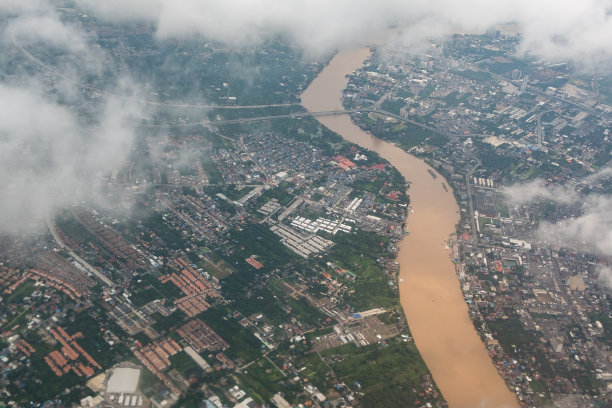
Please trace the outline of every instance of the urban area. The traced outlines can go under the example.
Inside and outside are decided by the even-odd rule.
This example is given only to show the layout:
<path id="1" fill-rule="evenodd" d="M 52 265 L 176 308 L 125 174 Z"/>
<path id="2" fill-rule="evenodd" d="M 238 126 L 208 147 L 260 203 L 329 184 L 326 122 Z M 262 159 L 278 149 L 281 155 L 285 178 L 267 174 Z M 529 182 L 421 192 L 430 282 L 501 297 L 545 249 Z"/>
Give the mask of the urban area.
<path id="1" fill-rule="evenodd" d="M 410 232 L 405 223 L 411 215 L 409 182 L 374 152 L 358 148 L 322 126 L 300 106 L 300 94 L 329 60 L 312 61 L 283 42 L 272 42 L 238 54 L 215 42 L 156 40 L 148 25 L 103 23 L 75 8 L 64 8 L 60 15 L 97 33 L 99 47 L 152 83 L 149 98 L 158 100 L 160 108 L 140 119 L 129 161 L 98 177 L 105 200 L 77 201 L 41 218 L 38 233 L 0 236 L 0 406 L 15 407 L 390 407 L 394 406 L 441 407 L 447 406 L 415 345 L 398 299 L 398 242 Z M 472 321 L 498 371 L 521 406 L 604 407 L 612 403 L 612 321 L 610 295 L 612 252 L 604 241 L 610 229 L 604 216 L 612 193 L 609 132 L 612 127 L 612 79 L 596 72 L 585 76 L 568 65 L 515 56 L 519 35 L 492 29 L 483 35 L 455 35 L 444 42 L 432 42 L 423 53 L 407 47 L 374 47 L 372 56 L 350 79 L 344 94 L 344 107 L 358 126 L 426 160 L 443 175 L 442 188 L 454 191 L 462 218 L 447 243 Z M 14 41 L 8 49 L 12 67 L 23 65 L 42 72 L 50 89 L 65 80 L 45 64 L 56 56 L 39 54 Z M 80 91 L 83 115 L 98 104 L 103 73 Z M 178 107 L 169 101 L 191 100 L 195 93 L 211 104 Z M 559 225 L 572 227 L 573 234 L 559 234 Z M 258 66 L 256 74 L 244 74 L 248 66 Z"/>

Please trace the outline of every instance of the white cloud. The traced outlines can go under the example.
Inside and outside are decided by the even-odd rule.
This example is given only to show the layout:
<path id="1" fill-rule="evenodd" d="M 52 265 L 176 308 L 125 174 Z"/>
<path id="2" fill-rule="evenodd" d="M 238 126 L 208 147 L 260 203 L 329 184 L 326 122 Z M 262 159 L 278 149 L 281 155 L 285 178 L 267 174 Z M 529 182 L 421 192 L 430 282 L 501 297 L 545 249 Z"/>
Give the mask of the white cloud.
<path id="1" fill-rule="evenodd" d="M 609 288 L 612 288 L 612 269 L 608 266 L 599 265 L 597 269 L 598 277 L 599 281 L 604 285 Z"/>
<path id="2" fill-rule="evenodd" d="M 87 50 L 87 43 L 83 36 L 84 33 L 73 27 L 65 24 L 58 20 L 56 16 L 52 15 L 35 16 L 31 15 L 22 17 L 9 22 L 6 32 L 12 38 L 14 37 L 21 45 L 26 46 L 43 42 L 47 46 L 52 46 L 61 48 L 73 52 L 82 52 Z"/>
<path id="3" fill-rule="evenodd" d="M 612 178 L 612 167 L 607 167 L 603 168 L 597 172 L 587 177 L 585 181 L 590 184 L 596 184 L 607 179 Z"/>
<path id="4" fill-rule="evenodd" d="M 42 218 L 55 212 L 58 208 L 83 199 L 98 199 L 99 192 L 96 187 L 101 175 L 122 164 L 130 152 L 133 136 L 132 128 L 125 123 L 133 115 L 140 115 L 139 107 L 123 98 L 109 98 L 106 102 L 96 127 L 84 128 L 75 113 L 34 89 L 16 88 L 0 84 L 0 189 L 3 193 L 3 198 L 0 202 L 0 231 L 14 233 L 38 227 Z"/>
<path id="5" fill-rule="evenodd" d="M 46 13 L 52 9 L 48 1 L 42 0 L 15 1 L 11 0 L 0 0 L 0 13 L 7 16 L 12 16 L 21 15 L 25 13 L 33 13 L 37 14 Z"/>
<path id="6" fill-rule="evenodd" d="M 86 100 L 77 85 L 84 77 L 102 72 L 108 57 L 93 44 L 91 34 L 74 25 L 63 23 L 49 2 L 10 2 L 0 0 L 0 13 L 4 14 L 1 28 L 0 52 L 2 63 L 11 68 L 11 75 L 4 76 L 0 84 L 0 189 L 2 196 L 0 203 L 0 233 L 30 232 L 42 226 L 41 220 L 66 205 L 79 200 L 90 199 L 100 202 L 102 197 L 99 185 L 102 176 L 122 165 L 130 152 L 134 136 L 132 124 L 135 118 L 143 117 L 138 98 L 130 99 L 112 95 L 135 95 L 140 87 L 127 77 L 111 76 L 107 83 L 110 88 L 103 90 L 102 95 L 94 100 Z M 15 43 L 34 55 L 15 52 Z M 31 64 L 15 63 L 15 56 L 28 60 Z M 46 58 L 47 53 L 53 54 L 51 58 Z"/>
<path id="7" fill-rule="evenodd" d="M 569 60 L 592 64 L 608 60 L 612 55 L 608 42 L 612 35 L 611 4 L 609 0 L 585 0 L 559 3 L 555 0 L 465 0 L 461 1 L 449 0 L 380 0 L 375 2 L 370 0 L 311 0 L 307 1 L 285 0 L 76 0 L 79 4 L 97 16 L 113 21 L 143 21 L 155 24 L 159 38 L 185 37 L 196 34 L 232 45 L 248 46 L 279 35 L 292 39 L 294 43 L 312 52 L 326 52 L 342 46 L 367 42 L 393 25 L 407 27 L 411 34 L 421 35 L 425 32 L 434 37 L 450 34 L 457 29 L 469 32 L 483 32 L 490 26 L 512 22 L 519 25 L 524 36 L 521 49 L 552 60 Z"/>
<path id="8" fill-rule="evenodd" d="M 607 44 L 612 28 L 610 15 L 611 3 L 607 0 L 586 0 L 560 5 L 556 0 L 500 0 L 493 2 L 489 0 L 413 0 L 408 3 L 403 0 L 309 0 L 75 0 L 86 12 L 114 22 L 141 22 L 153 24 L 158 38 L 181 38 L 199 35 L 238 47 L 246 47 L 281 36 L 313 53 L 323 53 L 351 44 L 362 44 L 387 31 L 390 26 L 408 27 L 408 36 L 412 38 L 435 37 L 448 34 L 457 29 L 482 32 L 491 25 L 509 22 L 519 23 L 525 36 L 520 49 L 538 53 L 545 57 L 599 62 L 610 59 L 612 54 Z M 1 148 L 0 187 L 11 198 L 0 203 L 0 229 L 14 228 L 17 223 L 39 214 L 45 214 L 73 199 L 91 193 L 94 176 L 107 171 L 125 158 L 133 140 L 132 129 L 125 120 L 140 113 L 138 98 L 126 99 L 116 96 L 137 88 L 128 78 L 124 84 L 112 84 L 114 92 L 103 90 L 101 108 L 94 117 L 95 126 L 83 127 L 80 117 L 66 106 L 78 102 L 77 84 L 85 75 L 98 74 L 109 65 L 105 53 L 93 45 L 93 35 L 75 23 L 70 24 L 61 20 L 53 2 L 42 0 L 15 1 L 0 0 L 0 14 L 4 16 L 0 46 L 4 63 L 13 53 L 12 37 L 28 50 L 58 50 L 52 68 L 59 74 L 52 84 L 59 94 L 53 99 L 40 90 L 49 84 L 49 73 L 30 69 L 19 72 L 15 81 L 0 83 L 0 144 Z M 575 193 L 548 187 L 538 183 L 510 190 L 518 202 L 540 197 L 568 203 L 575 198 Z M 575 224 L 574 231 L 585 228 Z"/>
<path id="9" fill-rule="evenodd" d="M 543 1 L 533 2 L 529 9 L 532 13 L 522 13 L 520 20 L 524 35 L 523 49 L 537 55 L 541 55 L 549 59 L 558 60 L 570 59 L 579 62 L 587 62 L 594 64 L 610 59 L 611 53 L 608 39 L 612 37 L 612 17 L 610 13 L 612 5 L 609 0 L 585 0 L 559 3 L 551 1 Z"/>
<path id="10" fill-rule="evenodd" d="M 612 195 L 591 194 L 586 196 L 580 196 L 573 190 L 561 187 L 549 188 L 542 189 L 542 185 L 538 181 L 525 185 L 516 185 L 507 190 L 511 192 L 525 192 L 522 202 L 529 202 L 536 198 L 547 198 L 562 204 L 578 204 L 581 210 L 579 215 L 564 220 L 557 223 L 541 223 L 538 232 L 539 239 L 561 245 L 591 251 L 604 256 L 612 256 Z M 595 184 L 612 176 L 612 169 L 604 168 L 586 178 L 587 183 Z M 506 196 L 511 200 L 510 196 Z"/>
<path id="11" fill-rule="evenodd" d="M 504 191 L 507 203 L 515 205 L 526 204 L 539 199 L 548 199 L 557 203 L 575 206 L 579 210 L 578 214 L 554 223 L 544 221 L 540 222 L 536 235 L 542 242 L 589 252 L 608 257 L 612 256 L 612 195 L 591 194 L 583 197 L 573 190 L 559 186 L 546 186 L 542 180 L 536 180 L 529 183 L 513 185 Z M 598 271 L 600 280 L 608 286 L 612 286 L 612 270 L 608 267 L 600 266 Z M 587 178 L 587 182 L 594 183 L 604 178 L 609 177 L 612 173 L 609 169 L 603 169 Z"/>
<path id="12" fill-rule="evenodd" d="M 508 203 L 516 205 L 530 202 L 539 199 L 547 199 L 562 204 L 570 204 L 576 201 L 578 197 L 575 191 L 566 188 L 558 185 L 547 185 L 542 179 L 537 179 L 528 183 L 520 184 L 515 184 L 504 189 L 504 194 Z"/>
<path id="13" fill-rule="evenodd" d="M 608 196 L 592 195 L 587 197 L 582 207 L 582 213 L 574 218 L 570 218 L 554 224 L 550 223 L 541 223 L 539 228 L 538 235 L 540 239 L 564 246 L 592 251 L 602 255 L 612 256 L 612 197 Z"/>

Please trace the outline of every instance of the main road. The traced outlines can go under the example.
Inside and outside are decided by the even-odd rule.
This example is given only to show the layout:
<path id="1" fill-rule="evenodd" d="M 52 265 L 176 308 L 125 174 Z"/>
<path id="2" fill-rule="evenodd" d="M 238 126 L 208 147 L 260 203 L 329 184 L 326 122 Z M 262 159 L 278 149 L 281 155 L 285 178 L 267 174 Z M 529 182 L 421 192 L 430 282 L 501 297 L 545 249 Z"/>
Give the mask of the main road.
<path id="1" fill-rule="evenodd" d="M 96 277 L 102 282 L 108 286 L 114 286 L 114 283 L 93 266 L 83 259 L 73 251 L 63 242 L 56 229 L 56 225 L 53 223 L 49 217 L 47 217 L 46 221 L 48 228 L 52 235 L 55 241 L 60 248 L 66 250 L 73 259 L 81 265 L 90 273 Z"/>

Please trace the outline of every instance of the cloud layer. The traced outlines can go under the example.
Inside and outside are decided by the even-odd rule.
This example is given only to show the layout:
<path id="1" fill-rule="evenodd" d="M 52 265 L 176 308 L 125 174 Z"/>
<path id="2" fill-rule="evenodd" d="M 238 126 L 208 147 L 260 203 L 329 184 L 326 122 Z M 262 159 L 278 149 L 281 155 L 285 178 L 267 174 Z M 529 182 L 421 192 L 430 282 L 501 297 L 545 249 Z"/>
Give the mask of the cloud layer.
<path id="1" fill-rule="evenodd" d="M 612 197 L 596 195 L 592 195 L 587 197 L 582 207 L 582 213 L 578 216 L 554 224 L 550 223 L 541 223 L 539 228 L 538 235 L 541 239 L 568 247 L 590 250 L 601 255 L 612 256 Z"/>
<path id="2" fill-rule="evenodd" d="M 542 180 L 536 180 L 529 183 L 513 185 L 504 191 L 508 204 L 516 205 L 525 204 L 541 199 L 550 200 L 559 204 L 579 206 L 579 214 L 555 223 L 541 221 L 536 236 L 542 241 L 570 248 L 587 251 L 608 257 L 612 257 L 612 195 L 591 194 L 586 196 L 581 196 L 574 190 L 558 186 L 546 186 Z M 611 175 L 610 169 L 604 169 L 585 179 L 589 183 L 597 182 Z M 612 283 L 612 269 L 602 266 L 599 270 L 600 278 L 607 284 Z"/>
<path id="3" fill-rule="evenodd" d="M 0 1 L 0 10 L 5 17 L 1 26 L 0 59 L 8 74 L 0 79 L 0 190 L 3 196 L 0 202 L 0 233 L 14 234 L 39 230 L 45 216 L 53 215 L 62 206 L 85 199 L 101 200 L 100 180 L 115 167 L 121 167 L 130 152 L 134 135 L 130 122 L 143 115 L 141 107 L 132 100 L 112 95 L 137 93 L 139 87 L 127 77 L 109 77 L 108 88 L 95 97 L 87 97 L 82 91 L 81 85 L 83 78 L 101 73 L 107 59 L 105 54 L 94 46 L 92 35 L 73 25 L 62 22 L 52 6 L 45 1 L 19 2 Z"/>
<path id="4" fill-rule="evenodd" d="M 78 4 L 97 16 L 110 21 L 140 21 L 154 24 L 158 38 L 179 38 L 196 34 L 232 45 L 251 45 L 278 36 L 289 38 L 296 44 L 316 53 L 326 52 L 350 44 L 361 44 L 379 35 L 391 26 L 406 27 L 411 35 L 424 35 L 435 37 L 451 34 L 455 29 L 469 32 L 483 32 L 490 26 L 508 23 L 517 23 L 523 35 L 521 50 L 552 60 L 571 60 L 582 63 L 596 64 L 610 60 L 612 54 L 608 41 L 612 36 L 612 6 L 610 0 L 585 0 L 559 3 L 555 0 L 462 0 L 413 0 L 409 2 L 402 0 L 311 0 L 307 1 L 283 0 L 77 0 Z"/>
<path id="5" fill-rule="evenodd" d="M 56 9 L 57 5 L 73 4 L 90 14 L 113 23 L 136 22 L 151 24 L 158 39 L 189 38 L 197 36 L 242 49 L 280 36 L 313 54 L 324 54 L 340 47 L 367 42 L 378 38 L 392 26 L 405 28 L 407 38 L 441 37 L 457 30 L 481 32 L 493 25 L 511 22 L 520 25 L 523 35 L 520 51 L 534 53 L 549 59 L 573 60 L 594 63 L 612 61 L 612 53 L 607 42 L 612 36 L 611 2 L 607 0 L 586 0 L 560 5 L 554 0 L 497 0 L 466 0 L 459 2 L 452 0 L 382 0 L 375 2 L 368 0 L 104 0 L 36 0 L 22 1 L 0 0 L 0 64 L 7 68 L 0 77 L 0 187 L 6 194 L 0 202 L 0 232 L 24 230 L 24 226 L 73 200 L 97 195 L 94 181 L 124 162 L 132 144 L 134 133 L 129 119 L 141 116 L 142 108 L 137 102 L 140 88 L 129 77 L 119 78 L 109 56 L 95 44 L 95 33 L 85 31 L 78 21 L 71 23 L 62 20 Z M 529 185 L 513 194 L 528 200 L 540 194 L 551 199 L 571 201 L 574 197 L 566 191 L 543 190 L 541 185 Z M 82 83 L 92 77 L 112 78 L 95 100 L 84 100 Z M 130 100 L 116 95 L 134 95 Z M 596 211 L 599 203 L 593 203 L 591 208 Z"/>
<path id="6" fill-rule="evenodd" d="M 506 188 L 504 194 L 507 202 L 511 204 L 517 205 L 534 201 L 538 199 L 544 199 L 553 201 L 562 204 L 570 204 L 574 202 L 578 199 L 577 193 L 573 190 L 568 189 L 564 187 L 556 185 L 547 185 L 542 179 L 537 179 L 530 182 L 522 184 L 516 184 Z"/>
<path id="7" fill-rule="evenodd" d="M 598 276 L 601 282 L 606 286 L 610 288 L 612 288 L 612 268 L 606 266 L 602 266 L 600 265 L 597 271 L 598 272 Z"/>
<path id="8" fill-rule="evenodd" d="M 131 114 L 136 114 L 138 110 L 124 99 L 110 99 L 105 102 L 97 127 L 87 129 L 80 125 L 79 119 L 72 111 L 32 89 L 18 88 L 0 85 L 0 167 L 0 187 L 3 192 L 3 198 L 0 202 L 0 232 L 15 232 L 37 227 L 42 217 L 52 214 L 58 207 L 100 194 L 96 186 L 104 174 L 115 166 L 120 166 L 130 151 L 133 131 L 124 123 Z"/>

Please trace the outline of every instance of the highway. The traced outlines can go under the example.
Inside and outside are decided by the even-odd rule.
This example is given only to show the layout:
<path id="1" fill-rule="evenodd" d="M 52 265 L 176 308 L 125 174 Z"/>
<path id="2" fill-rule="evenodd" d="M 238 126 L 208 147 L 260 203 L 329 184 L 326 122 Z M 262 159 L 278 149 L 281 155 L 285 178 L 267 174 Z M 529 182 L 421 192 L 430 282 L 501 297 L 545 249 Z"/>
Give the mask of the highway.
<path id="1" fill-rule="evenodd" d="M 149 124 L 142 124 L 139 126 L 148 127 L 188 127 L 200 125 L 208 127 L 213 126 L 218 126 L 232 124 L 244 124 L 262 121 L 273 120 L 287 118 L 293 118 L 297 119 L 308 116 L 326 116 L 344 114 L 356 112 L 351 110 L 338 110 L 334 111 L 310 112 L 302 112 L 287 114 L 259 116 L 255 117 L 221 120 L 208 120 L 184 123 Z"/>
<path id="2" fill-rule="evenodd" d="M 396 118 L 397 119 L 449 137 L 455 137 L 460 136 L 467 137 L 471 135 L 459 135 L 441 131 L 432 127 L 391 113 L 378 108 L 378 104 L 374 104 L 374 108 L 366 108 L 358 110 L 342 110 L 319 112 L 305 112 L 277 115 L 270 115 L 257 117 L 221 120 L 215 121 L 211 120 L 178 124 L 165 124 L 161 125 L 143 124 L 140 126 L 149 127 L 186 127 L 199 125 L 206 126 L 215 126 L 231 124 L 241 124 L 254 122 L 287 118 L 299 118 L 307 116 L 319 116 L 343 114 L 349 114 L 359 112 L 372 112 Z M 29 59 L 46 70 L 54 74 L 63 79 L 73 82 L 81 88 L 96 92 L 103 95 L 117 97 L 127 99 L 154 106 L 201 109 L 229 109 L 233 110 L 246 109 L 261 109 L 273 107 L 281 107 L 302 106 L 298 103 L 269 104 L 261 105 L 229 105 L 207 104 L 192 104 L 161 102 L 135 98 L 107 92 L 70 78 L 39 59 L 24 48 L 15 38 L 13 33 L 11 37 L 12 44 L 17 48 Z M 385 99 L 381 98 L 380 103 Z"/>
<path id="3" fill-rule="evenodd" d="M 474 171 L 478 168 L 481 164 L 480 160 L 476 157 L 477 163 L 467 171 L 465 178 L 466 182 L 466 188 L 467 192 L 468 204 L 469 209 L 468 212 L 471 224 L 472 236 L 476 244 L 479 237 L 474 216 L 474 211 L 473 198 L 471 189 L 471 185 Z"/>
<path id="4" fill-rule="evenodd" d="M 233 110 L 246 109 L 261 109 L 273 107 L 281 107 L 302 106 L 298 103 L 271 104 L 259 105 L 232 105 L 204 104 L 189 104 L 162 102 L 134 98 L 123 95 L 110 93 L 73 79 L 56 70 L 33 55 L 17 42 L 13 34 L 11 38 L 12 43 L 29 59 L 46 70 L 54 74 L 63 79 L 73 82 L 80 87 L 104 95 L 118 97 L 154 106 L 200 109 L 229 109 Z M 186 127 L 200 125 L 207 126 L 215 126 L 231 124 L 239 124 L 278 119 L 287 118 L 299 118 L 307 116 L 319 116 L 356 113 L 360 111 L 377 113 L 395 118 L 404 122 L 408 123 L 451 137 L 461 136 L 441 131 L 430 126 L 408 119 L 402 117 L 380 109 L 376 103 L 374 109 L 348 110 L 342 110 L 322 112 L 303 112 L 288 114 L 263 116 L 250 118 L 233 119 L 214 121 L 203 121 L 180 124 L 166 124 L 162 125 L 144 124 L 141 126 L 148 127 L 162 127 L 166 126 L 175 127 Z M 382 97 L 380 103 L 385 99 Z"/>
<path id="5" fill-rule="evenodd" d="M 114 283 L 99 271 L 78 255 L 72 251 L 69 247 L 64 244 L 56 230 L 56 227 L 49 217 L 47 217 L 46 220 L 47 225 L 55 241 L 59 247 L 67 251 L 73 259 L 85 268 L 89 272 L 96 277 L 101 281 L 108 286 L 114 286 Z"/>
<path id="6" fill-rule="evenodd" d="M 200 125 L 203 126 L 217 126 L 231 124 L 244 124 L 262 121 L 273 120 L 287 118 L 300 118 L 310 116 L 314 117 L 319 116 L 327 116 L 349 114 L 364 112 L 370 112 L 394 118 L 403 122 L 412 124 L 439 134 L 452 138 L 460 137 L 481 136 L 487 137 L 491 135 L 463 134 L 457 134 L 440 130 L 428 125 L 409 119 L 403 117 L 384 110 L 376 108 L 360 108 L 362 109 L 325 111 L 313 112 L 301 112 L 289 114 L 273 115 L 260 116 L 247 118 L 220 120 L 209 120 L 185 123 L 153 124 L 142 124 L 143 127 L 187 127 Z"/>

